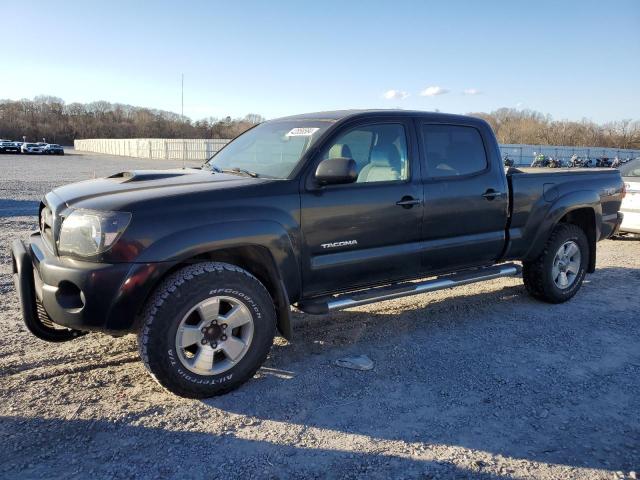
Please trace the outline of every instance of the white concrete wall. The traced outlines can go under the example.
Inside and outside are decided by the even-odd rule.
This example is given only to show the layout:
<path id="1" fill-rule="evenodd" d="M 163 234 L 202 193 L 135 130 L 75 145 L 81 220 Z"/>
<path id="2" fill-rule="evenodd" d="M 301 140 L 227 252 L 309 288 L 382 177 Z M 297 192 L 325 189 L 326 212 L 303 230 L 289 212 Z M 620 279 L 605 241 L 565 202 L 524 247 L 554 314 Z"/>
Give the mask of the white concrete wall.
<path id="1" fill-rule="evenodd" d="M 184 160 L 200 160 L 204 161 L 208 159 L 230 141 L 226 139 L 173 139 L 137 138 L 135 139 L 87 139 L 74 141 L 74 150 L 82 151 L 152 159 Z"/>

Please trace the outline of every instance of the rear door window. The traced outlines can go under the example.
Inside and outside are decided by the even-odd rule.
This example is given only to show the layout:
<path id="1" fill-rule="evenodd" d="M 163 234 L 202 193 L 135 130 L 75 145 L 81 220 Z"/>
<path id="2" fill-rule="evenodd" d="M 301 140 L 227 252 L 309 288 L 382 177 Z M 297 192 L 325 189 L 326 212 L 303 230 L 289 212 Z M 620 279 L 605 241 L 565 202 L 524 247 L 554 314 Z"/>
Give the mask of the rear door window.
<path id="1" fill-rule="evenodd" d="M 488 165 L 482 137 L 476 128 L 467 126 L 423 124 L 422 129 L 422 135 L 425 155 L 427 176 L 433 178 L 455 177 L 471 175 L 485 170 Z"/>

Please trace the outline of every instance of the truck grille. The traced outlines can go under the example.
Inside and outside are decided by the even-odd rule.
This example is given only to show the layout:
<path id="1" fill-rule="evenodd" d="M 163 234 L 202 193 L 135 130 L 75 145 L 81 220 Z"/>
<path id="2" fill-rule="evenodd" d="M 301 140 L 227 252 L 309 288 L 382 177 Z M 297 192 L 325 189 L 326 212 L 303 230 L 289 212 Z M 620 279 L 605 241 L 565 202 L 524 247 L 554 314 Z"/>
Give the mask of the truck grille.
<path id="1" fill-rule="evenodd" d="M 55 328 L 53 322 L 44 308 L 43 304 L 38 300 L 36 300 L 36 308 L 38 319 L 39 319 L 41 323 L 50 328 Z"/>

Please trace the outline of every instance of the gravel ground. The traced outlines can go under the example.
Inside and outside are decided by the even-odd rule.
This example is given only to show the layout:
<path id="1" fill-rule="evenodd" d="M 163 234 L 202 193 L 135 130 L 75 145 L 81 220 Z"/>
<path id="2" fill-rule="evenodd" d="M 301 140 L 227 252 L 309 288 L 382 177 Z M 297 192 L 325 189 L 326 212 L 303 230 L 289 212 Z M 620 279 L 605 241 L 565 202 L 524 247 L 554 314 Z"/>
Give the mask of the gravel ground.
<path id="1" fill-rule="evenodd" d="M 170 162 L 71 153 L 63 158 L 0 155 L 0 478 L 216 478 L 509 478 L 634 478 L 640 467 L 640 241 L 605 241 L 598 245 L 598 268 L 571 302 L 560 305 L 546 305 L 528 298 L 519 279 L 504 279 L 362 307 L 325 316 L 295 315 L 295 342 L 278 339 L 266 364 L 248 384 L 228 395 L 205 401 L 185 400 L 164 392 L 146 373 L 138 358 L 135 337 L 112 338 L 93 333 L 66 344 L 46 344 L 29 335 L 22 324 L 12 282 L 8 244 L 36 227 L 35 213 L 40 196 L 57 185 L 132 168 L 161 168 Z M 367 354 L 375 363 L 375 369 L 365 372 L 340 369 L 332 362 L 349 354 Z"/>

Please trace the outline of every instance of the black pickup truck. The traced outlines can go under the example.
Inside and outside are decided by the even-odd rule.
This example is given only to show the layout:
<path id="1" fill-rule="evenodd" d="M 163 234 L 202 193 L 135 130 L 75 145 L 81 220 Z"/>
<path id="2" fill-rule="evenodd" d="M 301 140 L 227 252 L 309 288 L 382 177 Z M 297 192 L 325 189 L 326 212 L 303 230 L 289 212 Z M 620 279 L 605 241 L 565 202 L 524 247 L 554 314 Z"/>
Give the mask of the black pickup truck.
<path id="1" fill-rule="evenodd" d="M 206 397 L 230 391 L 252 377 L 268 354 L 277 330 L 288 339 L 292 337 L 291 307 L 314 314 L 521 273 L 528 292 L 539 300 L 556 303 L 571 299 L 596 264 L 596 242 L 614 235 L 621 221 L 620 206 L 625 187 L 616 169 L 505 171 L 496 139 L 488 124 L 477 118 L 433 113 L 386 110 L 312 113 L 264 122 L 235 139 L 200 168 L 126 172 L 60 187 L 47 194 L 39 207 L 40 231 L 31 235 L 28 245 L 16 239 L 12 247 L 14 277 L 26 325 L 35 336 L 48 341 L 67 341 L 92 330 L 116 335 L 137 332 L 142 360 L 155 379 L 175 394 L 191 397 Z"/>

